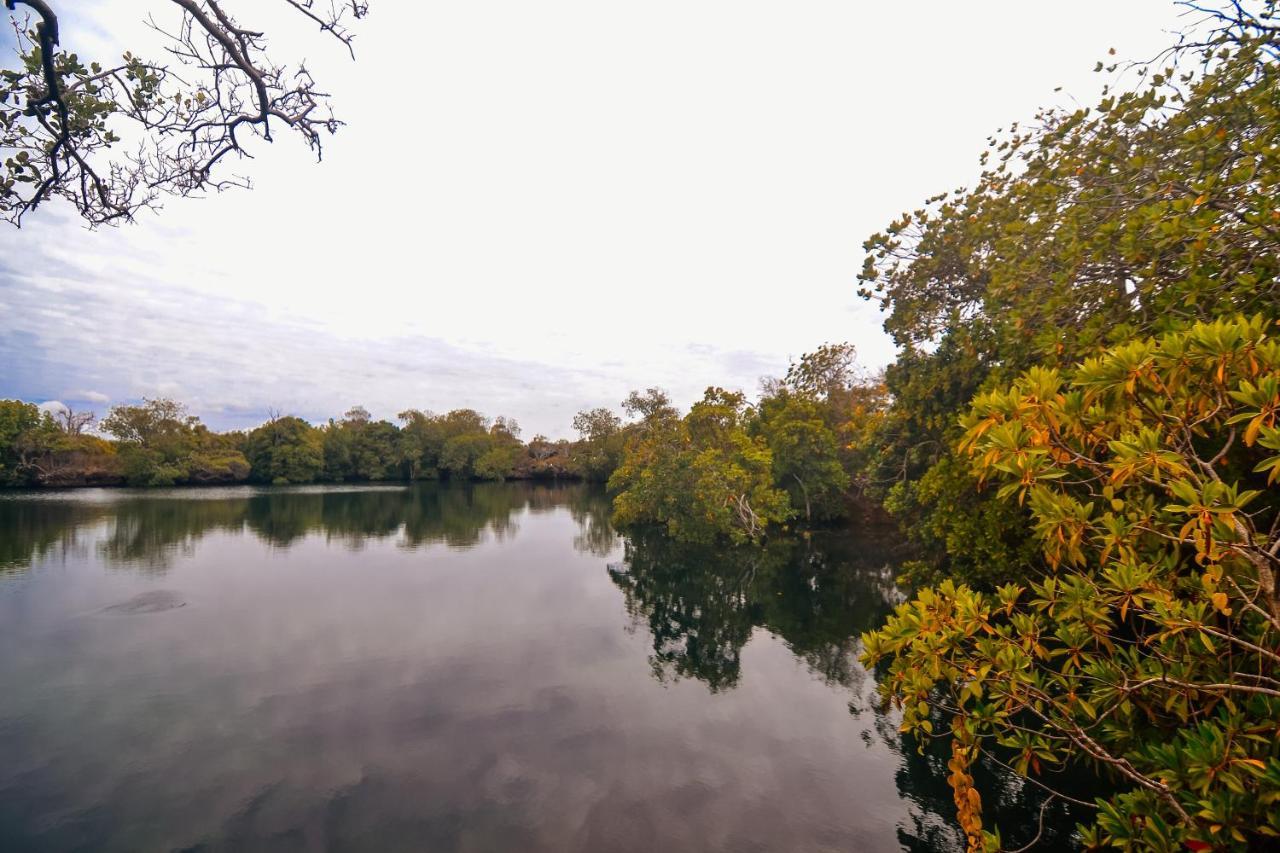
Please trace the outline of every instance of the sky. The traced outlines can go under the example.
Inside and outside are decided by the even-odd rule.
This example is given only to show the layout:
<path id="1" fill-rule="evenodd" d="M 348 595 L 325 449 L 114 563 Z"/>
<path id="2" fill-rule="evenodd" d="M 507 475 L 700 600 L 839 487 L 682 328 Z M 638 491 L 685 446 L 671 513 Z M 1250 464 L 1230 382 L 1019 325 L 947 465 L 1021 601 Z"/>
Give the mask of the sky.
<path id="1" fill-rule="evenodd" d="M 387 419 L 408 407 L 440 411 L 465 407 L 516 418 L 527 436 L 571 437 L 575 411 L 618 404 L 632 388 L 661 386 L 685 407 L 711 384 L 755 393 L 760 377 L 784 374 L 789 362 L 825 342 L 850 341 L 869 370 L 894 357 L 877 308 L 856 296 L 865 238 L 929 196 L 973 181 L 987 136 L 1049 104 L 1092 103 L 1105 79 L 1091 70 L 1112 46 L 1126 59 L 1153 56 L 1182 22 L 1172 0 L 1081 0 L 1071 4 L 1009 0 L 896 3 L 728 0 L 475 0 L 463 3 L 375 0 L 357 30 L 356 61 L 264 0 L 227 0 L 243 24 L 266 30 L 279 62 L 304 58 L 346 123 L 318 162 L 292 138 L 254 147 L 255 159 L 234 165 L 255 187 L 198 199 L 175 200 L 131 224 L 89 232 L 65 207 L 46 206 L 19 229 L 0 230 L 0 396 L 97 410 L 158 395 L 180 399 L 215 429 L 254 427 L 273 409 L 319 422 L 358 404 Z M 166 0 L 63 0 L 62 45 L 86 58 L 155 49 L 140 19 L 174 20 L 177 8 Z"/>

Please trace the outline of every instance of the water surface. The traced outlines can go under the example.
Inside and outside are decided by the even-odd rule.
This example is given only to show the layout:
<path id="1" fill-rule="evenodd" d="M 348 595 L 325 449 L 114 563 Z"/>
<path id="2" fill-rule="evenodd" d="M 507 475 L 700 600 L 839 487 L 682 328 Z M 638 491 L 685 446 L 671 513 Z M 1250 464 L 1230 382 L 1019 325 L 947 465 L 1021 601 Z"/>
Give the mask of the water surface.
<path id="1" fill-rule="evenodd" d="M 587 487 L 431 485 L 411 487 L 82 491 L 0 495 L 0 850 L 529 851 L 867 851 L 959 849 L 942 753 L 902 742 L 894 716 L 876 707 L 873 677 L 856 663 L 856 638 L 899 600 L 884 536 L 865 531 L 775 541 L 762 551 L 681 547 L 651 533 L 623 539 L 610 528 L 605 496 Z M 1007 825 L 1035 833 L 1035 795 L 1006 780 L 988 779 Z"/>

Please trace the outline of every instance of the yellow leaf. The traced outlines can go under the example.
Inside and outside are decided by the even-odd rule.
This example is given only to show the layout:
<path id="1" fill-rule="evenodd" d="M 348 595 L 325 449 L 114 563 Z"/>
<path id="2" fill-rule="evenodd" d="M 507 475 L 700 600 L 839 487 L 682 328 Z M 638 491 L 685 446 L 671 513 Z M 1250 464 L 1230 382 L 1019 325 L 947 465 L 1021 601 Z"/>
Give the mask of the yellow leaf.
<path id="1" fill-rule="evenodd" d="M 1244 436 L 1244 442 L 1246 446 L 1253 446 L 1263 424 L 1263 417 L 1260 415 L 1251 421 L 1246 429 Z"/>

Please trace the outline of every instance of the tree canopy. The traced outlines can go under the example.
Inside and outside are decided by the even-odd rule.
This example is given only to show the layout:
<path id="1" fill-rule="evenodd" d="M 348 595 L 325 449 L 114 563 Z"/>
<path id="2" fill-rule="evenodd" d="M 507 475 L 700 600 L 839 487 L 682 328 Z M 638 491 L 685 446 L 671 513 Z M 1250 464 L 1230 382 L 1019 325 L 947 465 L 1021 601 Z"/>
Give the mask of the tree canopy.
<path id="1" fill-rule="evenodd" d="M 1065 366 L 1117 343 L 1240 312 L 1275 311 L 1280 227 L 1280 110 L 1274 2 L 1228 5 L 1153 63 L 1126 66 L 1131 88 L 1111 88 L 1096 106 L 1046 111 L 991 138 L 981 177 L 972 189 L 938 195 L 868 239 L 862 293 L 886 311 L 886 328 L 903 350 L 884 376 L 894 404 L 867 444 L 869 482 L 917 539 L 932 567 L 990 577 L 1017 571 L 1027 558 L 1027 515 L 979 496 L 950 451 L 958 435 L 956 420 L 976 393 L 1008 382 L 1032 365 Z"/>
<path id="2" fill-rule="evenodd" d="M 941 718 L 954 738 L 953 769 L 961 815 L 975 849 L 999 849 L 998 831 L 983 829 L 979 795 L 967 793 L 966 767 L 987 750 L 1040 785 L 1051 785 L 1054 768 L 1084 762 L 1115 780 L 1119 792 L 1097 800 L 1096 820 L 1082 832 L 1088 845 L 1146 850 L 1255 849 L 1280 836 L 1280 618 L 1280 494 L 1280 342 L 1269 319 L 1240 319 L 1197 324 L 1185 331 L 1123 344 L 1068 371 L 1034 367 L 1007 388 L 979 396 L 966 417 L 961 449 L 979 477 L 1000 485 L 996 498 L 1028 505 L 1043 558 L 1054 571 L 1041 577 L 1012 580 L 988 594 L 948 580 L 901 606 L 883 629 L 863 635 L 866 662 L 892 659 L 881 689 L 903 708 L 903 729 L 928 738 Z"/>
<path id="3" fill-rule="evenodd" d="M 949 780 L 969 851 L 1002 849 L 998 823 L 985 813 L 973 770 L 979 760 L 998 762 L 1055 798 L 1070 799 L 1054 782 L 1062 768 L 1085 766 L 1112 790 L 1091 803 L 1079 837 L 1088 848 L 1142 851 L 1269 849 L 1280 835 L 1275 806 L 1280 799 L 1280 614 L 1275 573 L 1280 569 L 1280 433 L 1277 271 L 1280 35 L 1275 1 L 1190 7 L 1209 16 L 1154 62 L 1124 66 L 1136 86 L 1109 90 L 1094 108 L 1046 112 L 995 137 L 976 188 L 936 197 L 868 240 L 863 295 L 879 301 L 902 352 L 884 375 L 892 403 L 864 432 L 867 481 L 921 549 L 912 580 L 929 582 L 880 629 L 863 635 L 864 662 L 880 666 L 882 695 L 901 709 L 903 730 L 919 738 L 950 740 Z"/>
<path id="4" fill-rule="evenodd" d="M 361 406 L 352 407 L 341 418 L 316 426 L 300 418 L 274 414 L 262 425 L 247 432 L 215 433 L 179 402 L 164 398 L 114 406 L 99 426 L 114 440 L 83 432 L 93 413 L 59 411 L 57 417 L 33 404 L 12 400 L 0 401 L 0 486 L 56 486 L 128 484 L 142 486 L 245 482 L 280 484 L 359 481 L 404 481 L 426 479 L 476 480 L 589 478 L 588 451 L 580 445 L 537 438 L 528 444 L 520 442 L 517 422 L 501 416 L 491 420 L 471 409 L 459 409 L 440 416 L 417 410 L 401 412 L 402 426 L 374 418 Z"/>

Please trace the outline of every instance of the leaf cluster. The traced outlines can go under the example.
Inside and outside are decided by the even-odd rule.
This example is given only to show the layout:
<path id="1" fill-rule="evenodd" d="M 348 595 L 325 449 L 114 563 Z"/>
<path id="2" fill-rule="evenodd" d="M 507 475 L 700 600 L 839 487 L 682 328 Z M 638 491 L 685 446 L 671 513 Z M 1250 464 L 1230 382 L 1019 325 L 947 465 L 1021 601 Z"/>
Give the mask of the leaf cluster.
<path id="1" fill-rule="evenodd" d="M 1256 849 L 1280 837 L 1280 611 L 1275 572 L 1280 566 L 1280 493 L 1277 488 L 1280 343 L 1269 319 L 1237 317 L 1123 344 L 1067 370 L 1034 367 L 1005 388 L 980 395 L 963 419 L 958 451 L 1002 501 L 1025 505 L 1050 574 L 981 591 L 950 581 L 922 590 L 878 631 L 863 635 L 865 663 L 887 662 L 881 690 L 902 708 L 902 729 L 929 738 L 940 715 L 976 750 L 997 756 L 1016 772 L 1051 786 L 1053 773 L 1072 762 L 1084 762 L 1117 781 L 1120 793 L 1098 800 L 1096 820 L 1081 830 L 1087 844 L 1137 850 Z M 998 845 L 998 835 L 984 830 L 983 845 Z"/>

